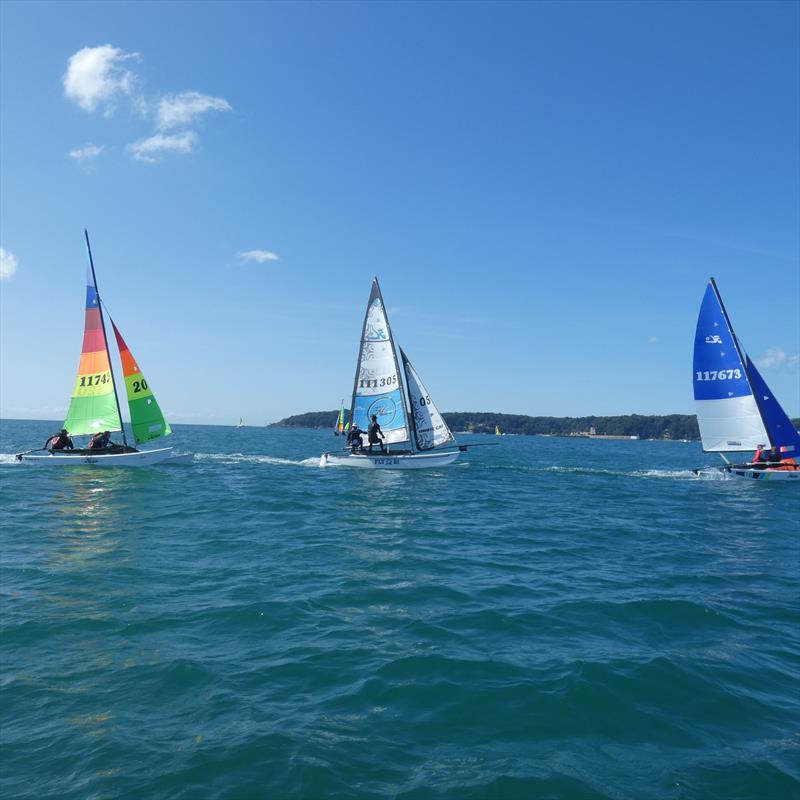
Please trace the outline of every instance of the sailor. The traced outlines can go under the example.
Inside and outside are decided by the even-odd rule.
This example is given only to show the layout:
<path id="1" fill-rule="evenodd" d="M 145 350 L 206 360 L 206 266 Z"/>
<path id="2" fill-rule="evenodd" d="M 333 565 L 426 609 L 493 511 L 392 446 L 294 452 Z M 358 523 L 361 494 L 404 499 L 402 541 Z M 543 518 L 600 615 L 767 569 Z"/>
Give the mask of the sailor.
<path id="1" fill-rule="evenodd" d="M 767 458 L 766 454 L 764 450 L 765 444 L 758 444 L 757 449 L 754 455 L 751 463 L 756 464 L 766 462 Z"/>
<path id="2" fill-rule="evenodd" d="M 780 463 L 782 459 L 778 446 L 773 445 L 769 452 L 766 456 L 765 460 L 771 465 L 776 465 Z"/>
<path id="3" fill-rule="evenodd" d="M 50 437 L 45 444 L 43 449 L 58 450 L 68 449 L 70 450 L 74 449 L 74 445 L 72 439 L 70 438 L 66 429 L 62 428 L 60 432 Z"/>
<path id="4" fill-rule="evenodd" d="M 102 431 L 104 432 L 94 434 L 90 440 L 88 447 L 90 449 L 106 449 L 110 444 L 110 431 Z"/>
<path id="5" fill-rule="evenodd" d="M 380 426 L 377 421 L 377 417 L 374 413 L 371 417 L 371 421 L 368 427 L 368 434 L 369 452 L 372 453 L 373 444 L 379 444 L 381 449 L 381 454 L 386 452 L 383 441 L 384 437 Z"/>
<path id="6" fill-rule="evenodd" d="M 363 432 L 360 428 L 357 423 L 354 423 L 349 431 L 347 435 L 347 443 L 351 448 L 351 452 L 355 453 L 363 449 L 363 442 L 361 437 Z"/>

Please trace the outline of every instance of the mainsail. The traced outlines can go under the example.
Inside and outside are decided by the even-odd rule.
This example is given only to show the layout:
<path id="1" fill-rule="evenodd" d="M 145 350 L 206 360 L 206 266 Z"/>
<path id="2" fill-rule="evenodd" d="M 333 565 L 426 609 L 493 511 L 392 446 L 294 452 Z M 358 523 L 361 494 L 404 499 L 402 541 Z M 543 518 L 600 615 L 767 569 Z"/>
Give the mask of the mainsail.
<path id="1" fill-rule="evenodd" d="M 693 382 L 698 421 L 704 450 L 710 452 L 754 451 L 758 445 L 770 442 L 745 366 L 744 355 L 736 338 L 713 277 L 709 283 L 702 302 L 697 325 L 694 349 Z"/>
<path id="2" fill-rule="evenodd" d="M 388 444 L 408 441 L 410 437 L 405 411 L 402 384 L 394 345 L 378 281 L 374 278 L 363 326 L 351 408 L 351 421 L 366 430 L 374 414 L 385 437 L 384 442 Z"/>
<path id="3" fill-rule="evenodd" d="M 402 348 L 399 348 L 403 362 L 413 417 L 416 445 L 419 450 L 429 450 L 449 443 L 455 440 L 447 424 L 431 399 L 425 387 Z"/>
<path id="4" fill-rule="evenodd" d="M 141 443 L 169 435 L 171 430 L 164 417 L 149 386 L 113 320 L 111 320 L 120 353 L 131 419 L 131 426 L 133 430 L 136 443 Z"/>
<path id="5" fill-rule="evenodd" d="M 123 430 L 116 400 L 107 343 L 102 321 L 100 303 L 94 278 L 90 266 L 87 271 L 87 280 L 84 339 L 76 380 L 64 426 L 71 436 L 97 433 L 105 430 L 114 431 Z"/>
<path id="6" fill-rule="evenodd" d="M 339 414 L 335 423 L 334 428 L 335 433 L 340 434 L 345 431 L 345 413 L 344 404 L 342 400 Z"/>

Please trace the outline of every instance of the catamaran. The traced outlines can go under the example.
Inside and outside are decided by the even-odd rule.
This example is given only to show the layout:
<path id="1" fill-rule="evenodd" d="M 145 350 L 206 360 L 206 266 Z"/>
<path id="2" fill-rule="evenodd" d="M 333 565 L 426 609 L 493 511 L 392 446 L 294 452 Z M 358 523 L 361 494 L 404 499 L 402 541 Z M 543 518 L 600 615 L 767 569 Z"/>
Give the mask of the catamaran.
<path id="1" fill-rule="evenodd" d="M 366 441 L 358 452 L 323 453 L 319 466 L 343 466 L 385 469 L 413 469 L 445 466 L 454 462 L 468 446 L 456 444 L 453 435 L 404 351 L 396 346 L 390 327 L 378 280 L 374 278 L 363 324 L 350 413 L 350 423 L 366 431 L 374 414 L 383 432 L 386 451 L 368 452 Z M 404 367 L 401 374 L 399 360 Z"/>
<path id="2" fill-rule="evenodd" d="M 800 466 L 794 462 L 800 455 L 800 435 L 745 351 L 735 333 L 715 281 L 711 277 L 702 302 L 697 325 L 694 349 L 693 382 L 698 422 L 704 452 L 719 452 L 726 465 L 720 468 L 735 476 L 759 480 L 800 480 Z M 742 464 L 732 463 L 724 454 L 754 451 L 768 444 L 779 449 L 782 461 L 777 465 L 767 466 L 750 461 Z"/>
<path id="3" fill-rule="evenodd" d="M 18 454 L 16 459 L 27 463 L 51 466 L 147 466 L 170 459 L 173 447 L 144 450 L 129 446 L 122 421 L 117 386 L 110 357 L 102 304 L 97 284 L 88 234 L 85 230 L 88 259 L 84 338 L 77 376 L 64 427 L 70 437 L 108 432 L 122 432 L 123 444 L 96 449 L 55 450 L 42 448 Z M 109 316 L 119 350 L 130 413 L 134 441 L 137 445 L 170 435 L 171 431 L 146 380 L 114 321 Z"/>
<path id="4" fill-rule="evenodd" d="M 344 399 L 341 402 L 340 410 L 334 425 L 334 435 L 338 436 L 345 433 L 348 426 L 345 421 Z"/>

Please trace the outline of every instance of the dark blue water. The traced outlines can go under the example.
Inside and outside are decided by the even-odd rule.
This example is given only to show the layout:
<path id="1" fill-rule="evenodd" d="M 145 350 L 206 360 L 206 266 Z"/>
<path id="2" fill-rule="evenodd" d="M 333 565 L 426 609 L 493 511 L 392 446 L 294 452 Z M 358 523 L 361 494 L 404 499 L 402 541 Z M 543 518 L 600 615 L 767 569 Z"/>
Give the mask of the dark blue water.
<path id="1" fill-rule="evenodd" d="M 458 464 L 440 471 L 380 472 L 316 468 L 319 454 L 337 441 L 328 432 L 177 426 L 174 445 L 198 453 L 196 464 L 135 470 L 46 469 L 2 462 L 2 663 L 0 787 L 3 798 L 491 798 L 800 798 L 800 602 L 798 598 L 800 486 L 694 478 L 690 468 L 714 461 L 695 444 L 516 437 L 460 437 L 500 445 L 472 450 Z M 0 427 L 0 452 L 8 454 L 42 442 L 55 424 L 4 421 Z"/>

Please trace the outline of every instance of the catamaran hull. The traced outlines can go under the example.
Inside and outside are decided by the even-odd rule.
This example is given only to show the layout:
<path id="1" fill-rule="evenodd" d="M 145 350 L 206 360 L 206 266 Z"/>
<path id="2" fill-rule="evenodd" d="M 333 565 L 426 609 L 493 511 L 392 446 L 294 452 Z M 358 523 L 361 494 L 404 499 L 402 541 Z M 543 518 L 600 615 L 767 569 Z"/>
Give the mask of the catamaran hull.
<path id="1" fill-rule="evenodd" d="M 48 466 L 115 467 L 136 467 L 149 466 L 169 460 L 171 456 L 173 447 L 124 453 L 94 454 L 77 454 L 71 455 L 63 453 L 33 454 L 20 454 L 19 460 L 25 463 Z"/>
<path id="2" fill-rule="evenodd" d="M 385 454 L 344 454 L 324 453 L 320 459 L 319 467 L 337 466 L 352 467 L 366 469 L 412 469 L 435 468 L 446 466 L 453 463 L 460 456 L 460 450 L 437 453 L 418 453 L 401 455 Z"/>
<path id="3" fill-rule="evenodd" d="M 727 471 L 738 477 L 747 479 L 776 481 L 777 480 L 791 480 L 800 481 L 800 470 L 764 469 L 754 469 L 731 467 Z"/>

